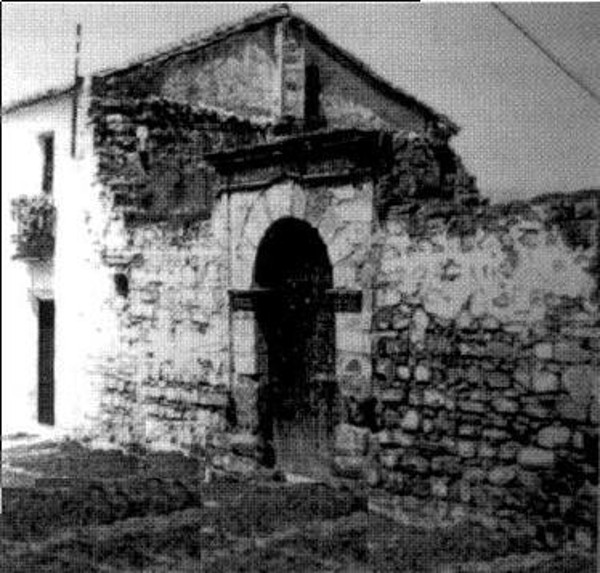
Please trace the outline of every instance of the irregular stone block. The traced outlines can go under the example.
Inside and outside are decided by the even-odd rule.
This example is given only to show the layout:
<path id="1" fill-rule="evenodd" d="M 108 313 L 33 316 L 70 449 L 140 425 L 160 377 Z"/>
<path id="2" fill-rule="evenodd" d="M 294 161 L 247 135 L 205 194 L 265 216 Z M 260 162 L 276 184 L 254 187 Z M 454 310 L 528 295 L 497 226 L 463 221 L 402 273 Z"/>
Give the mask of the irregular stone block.
<path id="1" fill-rule="evenodd" d="M 467 424 L 459 425 L 458 431 L 458 435 L 462 437 L 473 437 L 479 435 L 479 428 L 476 426 Z"/>
<path id="2" fill-rule="evenodd" d="M 496 448 L 495 448 L 490 445 L 486 443 L 482 443 L 479 447 L 478 456 L 482 458 L 491 458 L 495 456 L 496 454 Z"/>
<path id="3" fill-rule="evenodd" d="M 526 404 L 523 409 L 525 414 L 530 417 L 535 419 L 542 420 L 547 419 L 552 417 L 550 410 L 546 408 L 538 403 L 531 402 Z"/>
<path id="4" fill-rule="evenodd" d="M 470 393 L 469 398 L 471 400 L 477 402 L 484 402 L 488 401 L 489 397 L 488 392 L 480 390 L 475 390 Z"/>
<path id="5" fill-rule="evenodd" d="M 393 470 L 397 469 L 400 465 L 401 453 L 396 450 L 389 450 L 381 453 L 380 458 L 381 463 L 383 467 L 389 470 Z"/>
<path id="6" fill-rule="evenodd" d="M 504 398 L 497 398 L 492 401 L 492 406 L 497 412 L 505 414 L 514 414 L 519 410 L 519 406 L 518 402 Z"/>
<path id="7" fill-rule="evenodd" d="M 398 428 L 390 430 L 387 430 L 378 434 L 379 438 L 379 443 L 383 446 L 408 447 L 414 445 L 415 439 L 414 435 L 408 434 Z M 385 433 L 385 438 L 381 435 Z"/>
<path id="8" fill-rule="evenodd" d="M 587 552 L 593 551 L 596 545 L 594 541 L 594 533 L 592 528 L 580 527 L 575 528 L 575 544 L 583 550 Z"/>
<path id="9" fill-rule="evenodd" d="M 483 317 L 480 323 L 482 329 L 491 331 L 498 330 L 501 326 L 499 319 L 492 315 L 487 315 Z"/>
<path id="10" fill-rule="evenodd" d="M 553 351 L 552 344 L 547 342 L 537 343 L 534 347 L 534 353 L 537 358 L 543 360 L 548 360 L 552 359 Z"/>
<path id="11" fill-rule="evenodd" d="M 420 417 L 416 410 L 409 410 L 405 415 L 401 422 L 401 426 L 404 430 L 409 431 L 414 431 L 418 430 L 420 422 Z"/>
<path id="12" fill-rule="evenodd" d="M 556 374 L 546 371 L 541 371 L 534 373 L 532 383 L 533 388 L 536 392 L 541 393 L 548 393 L 557 392 L 559 389 L 559 380 Z"/>
<path id="13" fill-rule="evenodd" d="M 543 429 L 537 434 L 537 441 L 540 446 L 551 449 L 558 447 L 565 446 L 568 444 L 571 434 L 570 430 L 564 426 L 551 426 Z"/>
<path id="14" fill-rule="evenodd" d="M 422 430 L 424 434 L 429 434 L 433 431 L 434 427 L 434 423 L 433 421 L 429 419 L 425 419 L 423 422 L 422 426 Z"/>
<path id="15" fill-rule="evenodd" d="M 471 483 L 481 483 L 485 480 L 486 476 L 486 472 L 479 468 L 468 468 L 463 474 L 463 479 Z"/>
<path id="16" fill-rule="evenodd" d="M 400 495 L 405 494 L 406 480 L 403 474 L 399 473 L 391 473 L 391 472 L 384 476 L 384 481 L 386 490 L 394 494 Z"/>
<path id="17" fill-rule="evenodd" d="M 476 443 L 471 441 L 459 440 L 457 444 L 458 451 L 458 455 L 462 458 L 470 458 L 475 457 L 477 452 L 477 448 Z"/>
<path id="18" fill-rule="evenodd" d="M 340 453 L 346 455 L 364 455 L 367 451 L 369 442 L 370 430 L 346 424 L 341 424 L 337 426 L 335 434 L 335 449 Z"/>
<path id="19" fill-rule="evenodd" d="M 587 350 L 582 349 L 580 342 L 569 341 L 571 342 L 561 342 L 554 344 L 553 359 L 560 362 L 575 363 L 587 362 L 593 355 Z"/>
<path id="20" fill-rule="evenodd" d="M 481 402 L 473 401 L 465 401 L 459 403 L 459 409 L 464 412 L 483 414 L 486 410 L 485 404 Z"/>
<path id="21" fill-rule="evenodd" d="M 446 499 L 448 496 L 448 480 L 443 478 L 432 478 L 430 484 L 431 482 L 431 492 L 434 497 L 441 499 Z"/>
<path id="22" fill-rule="evenodd" d="M 410 379 L 411 375 L 411 371 L 409 367 L 407 366 L 398 366 L 396 369 L 396 374 L 398 378 L 402 380 L 406 380 Z"/>
<path id="23" fill-rule="evenodd" d="M 511 482 L 516 476 L 516 468 L 513 466 L 495 466 L 488 474 L 488 479 L 491 484 L 498 486 L 504 486 Z"/>
<path id="24" fill-rule="evenodd" d="M 517 476 L 519 483 L 529 492 L 538 493 L 541 487 L 542 481 L 540 477 L 537 472 L 524 469 L 519 467 L 517 470 Z"/>
<path id="25" fill-rule="evenodd" d="M 461 472 L 462 467 L 461 460 L 454 456 L 439 456 L 433 458 L 431 462 L 431 472 L 436 473 L 451 475 L 456 475 Z"/>
<path id="26" fill-rule="evenodd" d="M 197 403 L 202 406 L 209 407 L 223 408 L 227 406 L 229 402 L 229 395 L 225 393 L 219 392 L 199 392 L 197 399 Z"/>
<path id="27" fill-rule="evenodd" d="M 581 422 L 585 422 L 587 418 L 587 404 L 581 403 L 570 398 L 560 401 L 557 407 L 559 414 L 562 419 Z"/>
<path id="28" fill-rule="evenodd" d="M 375 372 L 380 375 L 384 377 L 388 383 L 391 383 L 393 378 L 392 374 L 393 370 L 393 365 L 391 360 L 386 358 L 381 358 L 376 360 L 375 361 Z"/>
<path id="29" fill-rule="evenodd" d="M 384 408 L 382 416 L 382 423 L 385 428 L 396 428 L 400 425 L 402 420 L 401 416 L 396 409 L 390 408 Z"/>
<path id="30" fill-rule="evenodd" d="M 441 438 L 441 439 L 439 443 L 440 447 L 444 449 L 449 452 L 455 453 L 456 447 L 456 441 L 457 440 L 452 437 L 446 435 Z"/>
<path id="31" fill-rule="evenodd" d="M 356 401 L 361 402 L 365 401 L 371 396 L 373 391 L 370 378 L 359 375 L 343 375 L 338 377 L 341 394 L 345 397 L 353 397 Z"/>
<path id="32" fill-rule="evenodd" d="M 484 429 L 482 434 L 484 438 L 493 441 L 502 441 L 506 440 L 510 438 L 510 434 L 506 431 L 493 428 Z"/>
<path id="33" fill-rule="evenodd" d="M 214 466 L 229 473 L 247 475 L 258 471 L 259 467 L 258 462 L 249 458 L 236 456 L 228 454 L 221 456 L 214 456 L 212 462 Z"/>
<path id="34" fill-rule="evenodd" d="M 479 345 L 475 344 L 469 344 L 463 342 L 458 345 L 459 353 L 466 357 L 475 357 L 481 355 L 481 349 Z"/>
<path id="35" fill-rule="evenodd" d="M 486 377 L 487 382 L 490 388 L 495 389 L 500 389 L 509 388 L 511 384 L 511 380 L 509 376 L 505 373 L 501 372 L 490 372 Z"/>
<path id="36" fill-rule="evenodd" d="M 518 452 L 521 446 L 516 442 L 512 441 L 510 442 L 503 443 L 500 447 L 498 454 L 499 459 L 506 461 L 511 461 L 515 460 Z"/>
<path id="37" fill-rule="evenodd" d="M 495 341 L 491 341 L 487 346 L 485 351 L 485 355 L 499 359 L 509 359 L 514 358 L 518 351 L 514 346 L 510 344 L 505 342 Z"/>
<path id="38" fill-rule="evenodd" d="M 472 494 L 471 490 L 471 486 L 466 480 L 462 480 L 459 484 L 458 488 L 458 498 L 462 503 L 467 504 L 471 501 Z"/>
<path id="39" fill-rule="evenodd" d="M 519 452 L 517 461 L 522 466 L 526 468 L 531 468 L 548 469 L 553 467 L 555 462 L 555 457 L 554 452 L 535 447 L 528 447 L 523 449 Z"/>
<path id="40" fill-rule="evenodd" d="M 443 355 L 448 355 L 454 353 L 455 349 L 454 345 L 451 340 L 443 336 L 433 337 L 434 336 L 429 336 L 426 341 L 426 347 L 429 353 L 436 356 Z"/>
<path id="41" fill-rule="evenodd" d="M 476 329 L 476 323 L 475 319 L 471 313 L 467 310 L 461 310 L 456 320 L 456 327 L 460 330 L 468 330 L 468 331 Z"/>
<path id="42" fill-rule="evenodd" d="M 573 432 L 573 440 L 572 438 L 573 447 L 580 450 L 583 450 L 585 446 L 585 438 L 583 433 L 579 431 L 575 431 L 577 432 Z"/>
<path id="43" fill-rule="evenodd" d="M 423 400 L 425 405 L 431 407 L 443 407 L 446 403 L 446 399 L 445 395 L 440 392 L 436 390 L 426 389 L 423 395 Z"/>
<path id="44" fill-rule="evenodd" d="M 415 368 L 415 380 L 418 382 L 428 382 L 431 378 L 431 371 L 426 365 L 420 364 Z"/>
<path id="45" fill-rule="evenodd" d="M 513 376 L 516 383 L 524 389 L 530 389 L 532 381 L 532 377 L 531 370 L 523 367 L 518 367 L 514 372 Z"/>
<path id="46" fill-rule="evenodd" d="M 393 388 L 385 390 L 378 394 L 378 397 L 381 402 L 388 403 L 395 403 L 399 404 L 405 402 L 406 398 L 406 391 L 403 389 Z"/>
<path id="47" fill-rule="evenodd" d="M 589 366 L 581 365 L 583 366 L 573 366 L 566 369 L 562 376 L 562 381 L 563 387 L 569 394 L 572 399 L 581 403 L 589 403 L 593 394 L 598 394 L 598 390 L 600 386 L 600 368 L 596 368 Z"/>
<path id="48" fill-rule="evenodd" d="M 413 315 L 412 320 L 411 337 L 411 341 L 415 342 L 423 342 L 425 337 L 425 332 L 430 322 L 430 319 L 427 313 L 422 309 L 418 308 Z"/>
<path id="49" fill-rule="evenodd" d="M 464 372 L 464 376 L 467 382 L 472 385 L 478 387 L 480 387 L 484 379 L 482 369 L 476 366 L 471 366 Z"/>
<path id="50" fill-rule="evenodd" d="M 412 487 L 412 493 L 415 497 L 423 499 L 431 496 L 431 490 L 429 480 L 423 477 L 419 477 L 414 480 Z"/>
<path id="51" fill-rule="evenodd" d="M 423 404 L 423 394 L 422 390 L 418 389 L 414 390 L 412 390 L 409 394 L 409 404 L 413 406 L 422 406 Z"/>
<path id="52" fill-rule="evenodd" d="M 343 477 L 354 479 L 360 478 L 363 474 L 363 471 L 365 467 L 365 458 L 361 456 L 334 456 L 333 461 L 333 468 L 336 475 Z"/>
<path id="53" fill-rule="evenodd" d="M 243 433 L 237 434 L 230 435 L 229 443 L 233 452 L 239 455 L 252 458 L 256 456 L 262 446 L 262 440 L 259 436 L 248 433 Z"/>
<path id="54" fill-rule="evenodd" d="M 416 455 L 412 454 L 408 454 L 403 456 L 401 464 L 403 468 L 407 469 L 416 473 L 424 474 L 428 473 L 430 466 L 429 462 L 421 456 Z"/>
<path id="55" fill-rule="evenodd" d="M 381 308 L 377 309 L 373 317 L 373 322 L 375 329 L 380 330 L 388 330 L 392 324 L 392 320 L 393 308 L 388 306 L 389 307 Z"/>

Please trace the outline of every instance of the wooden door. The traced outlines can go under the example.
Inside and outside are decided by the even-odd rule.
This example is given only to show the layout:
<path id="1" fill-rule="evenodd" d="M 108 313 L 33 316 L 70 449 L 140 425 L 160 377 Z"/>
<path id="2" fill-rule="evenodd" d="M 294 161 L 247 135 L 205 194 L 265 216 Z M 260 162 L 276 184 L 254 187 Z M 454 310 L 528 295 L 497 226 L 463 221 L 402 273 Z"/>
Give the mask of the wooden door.
<path id="1" fill-rule="evenodd" d="M 54 300 L 39 300 L 38 315 L 38 323 L 39 327 L 38 336 L 38 419 L 39 423 L 49 425 L 54 425 L 55 421 L 54 403 L 55 399 L 54 362 L 55 313 Z"/>

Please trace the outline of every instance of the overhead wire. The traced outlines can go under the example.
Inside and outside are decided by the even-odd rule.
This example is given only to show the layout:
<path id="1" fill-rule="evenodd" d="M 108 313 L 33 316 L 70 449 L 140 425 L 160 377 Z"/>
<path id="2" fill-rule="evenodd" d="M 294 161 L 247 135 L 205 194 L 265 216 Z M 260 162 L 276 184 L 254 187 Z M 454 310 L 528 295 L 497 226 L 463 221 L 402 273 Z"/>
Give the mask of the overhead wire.
<path id="1" fill-rule="evenodd" d="M 600 104 L 600 96 L 564 64 L 549 50 L 518 21 L 503 8 L 496 3 L 491 3 L 491 6 L 497 11 L 509 22 L 539 50 L 558 68 L 583 90 L 593 99 Z"/>

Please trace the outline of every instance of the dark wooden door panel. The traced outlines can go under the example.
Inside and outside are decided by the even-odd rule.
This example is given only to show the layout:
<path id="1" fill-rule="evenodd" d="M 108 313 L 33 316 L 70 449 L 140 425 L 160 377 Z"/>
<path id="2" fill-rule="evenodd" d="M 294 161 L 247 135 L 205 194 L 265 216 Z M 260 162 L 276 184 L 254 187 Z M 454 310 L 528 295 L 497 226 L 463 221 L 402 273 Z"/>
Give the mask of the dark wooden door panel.
<path id="1" fill-rule="evenodd" d="M 54 425 L 55 421 L 54 403 L 55 399 L 54 362 L 55 313 L 54 301 L 50 300 L 40 300 L 38 314 L 39 333 L 38 342 L 38 420 L 41 424 Z"/>

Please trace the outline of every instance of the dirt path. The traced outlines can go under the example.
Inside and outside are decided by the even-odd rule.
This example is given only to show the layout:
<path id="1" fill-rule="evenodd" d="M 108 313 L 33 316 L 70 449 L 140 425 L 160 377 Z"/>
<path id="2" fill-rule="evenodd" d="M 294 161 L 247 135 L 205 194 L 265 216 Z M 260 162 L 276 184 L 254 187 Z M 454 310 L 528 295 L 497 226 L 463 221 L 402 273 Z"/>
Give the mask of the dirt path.
<path id="1" fill-rule="evenodd" d="M 142 457 L 114 452 L 92 452 L 74 444 L 48 444 L 37 449 L 17 448 L 2 459 L 18 474 L 19 470 L 38 477 L 38 486 L 5 489 L 0 540 L 0 570 L 7 573 L 143 572 L 281 573 L 338 572 L 361 573 L 411 572 L 466 573 L 595 573 L 595 559 L 586 555 L 536 553 L 525 540 L 499 537 L 480 527 L 464 523 L 451 528 L 424 531 L 413 526 L 401 525 L 367 511 L 364 498 L 348 490 L 336 490 L 324 484 L 263 482 L 218 482 L 206 484 L 199 478 L 198 462 L 173 454 Z"/>

